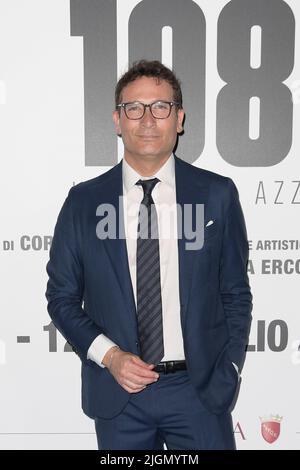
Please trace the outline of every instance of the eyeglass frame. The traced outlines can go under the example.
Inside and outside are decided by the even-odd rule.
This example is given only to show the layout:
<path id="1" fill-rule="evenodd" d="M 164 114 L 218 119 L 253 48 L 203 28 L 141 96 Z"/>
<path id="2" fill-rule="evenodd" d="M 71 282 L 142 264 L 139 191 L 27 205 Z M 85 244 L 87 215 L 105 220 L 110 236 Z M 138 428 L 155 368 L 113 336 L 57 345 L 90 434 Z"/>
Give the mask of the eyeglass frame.
<path id="1" fill-rule="evenodd" d="M 143 118 L 145 114 L 147 106 L 148 107 L 153 118 L 156 119 L 166 119 L 170 116 L 172 109 L 173 106 L 180 106 L 180 103 L 174 101 L 158 100 L 157 100 L 149 104 L 145 104 L 145 103 L 139 101 L 127 102 L 116 105 L 116 108 L 123 108 L 127 119 L 132 120 L 139 120 Z M 166 103 L 170 105 L 170 110 L 168 116 L 161 118 L 163 117 L 155 117 L 152 112 L 152 105 L 159 102 Z M 129 118 L 126 112 L 125 107 L 128 104 L 133 104 L 136 103 L 143 105 L 144 109 L 142 116 L 138 118 Z"/>

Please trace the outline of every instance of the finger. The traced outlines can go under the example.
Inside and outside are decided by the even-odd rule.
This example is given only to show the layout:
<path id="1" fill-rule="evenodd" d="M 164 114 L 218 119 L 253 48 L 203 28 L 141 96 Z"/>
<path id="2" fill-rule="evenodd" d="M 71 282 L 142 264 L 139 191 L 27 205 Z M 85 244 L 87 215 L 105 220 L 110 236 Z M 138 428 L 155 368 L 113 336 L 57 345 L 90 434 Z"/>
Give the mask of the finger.
<path id="1" fill-rule="evenodd" d="M 123 386 L 123 387 L 127 392 L 131 394 L 136 393 L 138 393 L 144 390 L 147 387 L 143 387 L 139 389 L 135 390 L 133 390 L 126 386 Z"/>
<path id="2" fill-rule="evenodd" d="M 126 378 L 127 379 L 131 381 L 131 383 L 135 384 L 137 386 L 149 385 L 150 384 L 157 381 L 158 379 L 158 377 L 147 377 L 136 375 L 132 373 L 129 373 Z"/>
<path id="3" fill-rule="evenodd" d="M 137 391 L 146 388 L 146 385 L 148 384 L 142 383 L 137 383 L 134 381 L 128 379 L 127 378 L 125 382 L 124 380 L 124 385 L 128 387 L 130 390 Z"/>
<path id="4" fill-rule="evenodd" d="M 135 378 L 144 378 L 153 380 L 158 378 L 159 376 L 159 374 L 157 372 L 145 369 L 139 366 L 134 366 L 130 369 L 129 373 L 133 374 L 137 377 Z"/>
<path id="5" fill-rule="evenodd" d="M 145 362 L 139 357 L 135 355 L 133 355 L 132 358 L 133 362 L 142 367 L 148 369 L 150 365 L 151 364 L 149 364 Z"/>
<path id="6" fill-rule="evenodd" d="M 137 366 L 144 370 L 145 371 L 150 371 L 156 366 L 153 364 L 148 364 L 143 361 L 137 356 L 132 356 L 131 358 L 133 363 Z"/>

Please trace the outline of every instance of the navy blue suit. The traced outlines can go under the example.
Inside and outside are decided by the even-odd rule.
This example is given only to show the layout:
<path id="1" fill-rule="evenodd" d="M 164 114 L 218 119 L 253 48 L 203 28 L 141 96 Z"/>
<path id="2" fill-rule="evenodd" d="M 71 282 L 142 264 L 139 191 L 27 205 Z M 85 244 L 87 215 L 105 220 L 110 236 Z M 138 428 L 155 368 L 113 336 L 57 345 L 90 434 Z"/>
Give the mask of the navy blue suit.
<path id="1" fill-rule="evenodd" d="M 204 247 L 197 251 L 186 249 L 184 237 L 178 240 L 181 320 L 187 371 L 194 390 L 205 409 L 217 415 L 230 411 L 239 383 L 232 361 L 242 370 L 251 321 L 252 299 L 247 274 L 248 245 L 245 225 L 236 187 L 231 179 L 191 165 L 175 156 L 175 171 L 177 204 L 205 204 L 205 224 L 212 219 L 214 223 L 204 228 Z M 49 278 L 47 287 L 48 311 L 55 325 L 72 346 L 82 360 L 82 404 L 84 412 L 91 417 L 111 418 L 119 414 L 126 405 L 131 395 L 120 386 L 108 370 L 87 359 L 87 351 L 98 334 L 103 333 L 124 350 L 138 355 L 139 351 L 135 304 L 128 264 L 125 238 L 100 240 L 96 235 L 96 226 L 99 221 L 96 210 L 101 203 L 111 203 L 119 212 L 119 198 L 122 194 L 122 161 L 110 170 L 96 178 L 79 184 L 71 189 L 58 217 L 47 267 Z M 121 219 L 117 226 L 117 233 L 123 229 L 122 210 L 120 210 Z"/>

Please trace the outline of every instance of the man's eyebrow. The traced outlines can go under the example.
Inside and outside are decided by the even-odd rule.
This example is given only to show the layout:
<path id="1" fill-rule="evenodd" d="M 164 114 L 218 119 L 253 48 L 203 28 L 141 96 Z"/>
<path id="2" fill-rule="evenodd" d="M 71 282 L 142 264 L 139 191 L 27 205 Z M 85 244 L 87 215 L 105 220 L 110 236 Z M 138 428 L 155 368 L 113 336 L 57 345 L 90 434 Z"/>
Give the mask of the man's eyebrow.
<path id="1" fill-rule="evenodd" d="M 149 103 L 145 103 L 145 104 L 149 104 L 159 101 L 171 102 L 175 101 L 173 99 L 165 98 L 158 98 L 153 100 L 152 99 Z M 121 102 L 126 103 L 133 103 L 137 102 L 144 103 L 144 101 L 140 99 L 133 99 L 135 100 L 123 101 Z"/>

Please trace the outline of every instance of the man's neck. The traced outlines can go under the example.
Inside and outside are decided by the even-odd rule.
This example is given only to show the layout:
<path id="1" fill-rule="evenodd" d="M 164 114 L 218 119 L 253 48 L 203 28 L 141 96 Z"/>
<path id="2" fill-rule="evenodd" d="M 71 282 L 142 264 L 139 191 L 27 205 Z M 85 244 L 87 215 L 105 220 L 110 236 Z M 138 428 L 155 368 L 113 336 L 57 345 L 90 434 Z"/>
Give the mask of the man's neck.
<path id="1" fill-rule="evenodd" d="M 124 158 L 129 165 L 140 175 L 146 177 L 151 176 L 157 173 L 159 170 L 166 162 L 170 156 L 170 155 L 167 156 L 159 160 L 149 160 L 138 160 L 130 156 L 125 154 Z"/>

